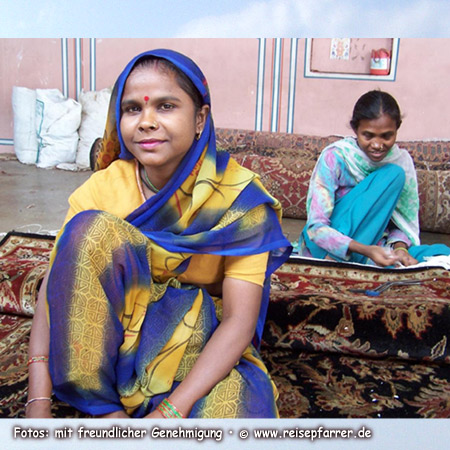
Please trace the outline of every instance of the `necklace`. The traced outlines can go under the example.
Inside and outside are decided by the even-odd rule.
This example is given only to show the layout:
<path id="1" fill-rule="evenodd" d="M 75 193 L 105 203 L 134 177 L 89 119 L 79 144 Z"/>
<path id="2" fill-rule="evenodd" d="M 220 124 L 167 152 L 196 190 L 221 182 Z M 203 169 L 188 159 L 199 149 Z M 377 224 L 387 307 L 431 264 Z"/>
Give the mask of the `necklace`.
<path id="1" fill-rule="evenodd" d="M 155 194 L 159 192 L 159 188 L 158 190 L 152 183 L 148 177 L 148 175 L 144 167 L 142 167 L 144 176 L 142 178 L 142 172 L 141 174 L 141 178 L 146 187 L 150 190 L 155 193 Z"/>

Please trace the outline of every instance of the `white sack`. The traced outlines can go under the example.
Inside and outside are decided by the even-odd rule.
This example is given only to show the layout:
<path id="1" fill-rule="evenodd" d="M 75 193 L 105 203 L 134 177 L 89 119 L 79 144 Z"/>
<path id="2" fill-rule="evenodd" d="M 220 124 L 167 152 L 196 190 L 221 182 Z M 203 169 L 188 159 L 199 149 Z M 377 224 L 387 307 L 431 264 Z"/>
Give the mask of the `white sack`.
<path id="1" fill-rule="evenodd" d="M 38 159 L 37 166 L 43 168 L 53 167 L 61 163 L 75 163 L 79 136 L 77 131 L 80 125 L 81 119 L 81 105 L 72 99 L 64 97 L 58 89 L 36 89 L 36 125 L 38 145 Z"/>
<path id="2" fill-rule="evenodd" d="M 99 91 L 80 92 L 79 101 L 82 107 L 81 125 L 78 131 L 79 135 L 79 140 L 76 161 L 77 166 L 81 168 L 90 168 L 90 151 L 95 139 L 103 137 L 107 116 L 108 108 L 112 89 L 106 88 Z"/>
<path id="3" fill-rule="evenodd" d="M 36 133 L 35 117 L 36 105 L 36 91 L 23 87 L 14 86 L 12 93 L 12 102 L 14 125 L 14 149 L 17 157 L 20 162 L 26 164 L 35 164 L 37 160 L 38 145 Z"/>

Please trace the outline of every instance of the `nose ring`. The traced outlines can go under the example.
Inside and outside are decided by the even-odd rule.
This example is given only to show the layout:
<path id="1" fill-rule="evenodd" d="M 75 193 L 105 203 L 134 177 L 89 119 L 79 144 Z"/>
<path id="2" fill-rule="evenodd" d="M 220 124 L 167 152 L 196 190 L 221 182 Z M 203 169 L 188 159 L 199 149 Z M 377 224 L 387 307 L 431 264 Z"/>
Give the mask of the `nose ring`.
<path id="1" fill-rule="evenodd" d="M 153 123 L 149 125 L 149 128 L 152 129 L 156 129 L 157 127 L 157 123 L 155 120 Z"/>

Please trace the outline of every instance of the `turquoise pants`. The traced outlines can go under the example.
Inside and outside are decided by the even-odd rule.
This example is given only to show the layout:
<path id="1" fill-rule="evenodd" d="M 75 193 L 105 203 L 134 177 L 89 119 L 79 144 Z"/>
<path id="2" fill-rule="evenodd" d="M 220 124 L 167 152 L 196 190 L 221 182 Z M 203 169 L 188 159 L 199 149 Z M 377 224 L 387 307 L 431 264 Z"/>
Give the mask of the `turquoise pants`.
<path id="1" fill-rule="evenodd" d="M 345 235 L 365 245 L 376 245 L 380 240 L 388 225 L 403 188 L 405 180 L 405 174 L 402 168 L 393 164 L 388 164 L 371 173 L 348 193 L 336 201 L 330 220 L 330 226 Z M 420 262 L 427 256 L 450 255 L 450 248 L 443 244 L 413 246 L 409 248 L 410 254 Z M 327 256 L 328 252 L 309 239 L 305 228 L 301 234 L 313 257 L 323 259 Z M 367 263 L 367 257 L 357 253 L 351 253 L 350 262 Z M 335 255 L 331 255 L 334 259 L 338 259 Z"/>

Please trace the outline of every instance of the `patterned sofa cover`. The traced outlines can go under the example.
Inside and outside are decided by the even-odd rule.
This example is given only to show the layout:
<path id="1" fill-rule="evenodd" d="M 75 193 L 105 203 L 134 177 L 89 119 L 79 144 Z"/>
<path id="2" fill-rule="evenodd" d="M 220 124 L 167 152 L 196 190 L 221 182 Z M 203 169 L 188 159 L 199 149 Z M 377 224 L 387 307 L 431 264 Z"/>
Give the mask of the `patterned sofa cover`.
<path id="1" fill-rule="evenodd" d="M 444 268 L 426 267 L 415 269 L 391 270 L 305 259 L 298 259 L 285 264 L 273 275 L 271 296 L 261 352 L 279 391 L 280 417 L 322 417 L 326 418 L 361 417 L 450 417 L 450 356 L 448 347 L 450 324 L 450 272 Z M 0 244 L 0 417 L 23 417 L 27 382 L 26 366 L 29 334 L 38 287 L 46 269 L 53 242 L 52 237 L 15 234 L 7 235 Z M 321 149 L 339 137 L 319 137 L 239 130 L 219 129 L 217 134 L 218 146 L 227 150 L 245 166 L 261 174 L 263 183 L 282 202 L 285 217 L 294 220 L 305 220 L 305 200 L 309 177 Z M 421 227 L 432 233 L 449 233 L 450 167 L 450 143 L 431 141 L 400 143 L 411 152 L 418 169 L 421 209 Z M 412 285 L 394 285 L 378 296 L 352 293 L 349 289 L 372 289 L 386 282 L 400 282 L 415 281 Z M 53 410 L 56 417 L 78 417 L 79 413 L 63 403 L 55 400 Z"/>
<path id="2" fill-rule="evenodd" d="M 323 148 L 339 139 L 339 136 L 322 137 L 296 134 L 261 132 L 232 129 L 217 129 L 217 147 L 227 151 L 244 166 L 261 175 L 262 181 L 267 188 L 283 205 L 283 217 L 306 220 L 306 198 L 310 177 L 315 164 Z M 450 141 L 419 141 L 403 142 L 399 141 L 399 146 L 408 150 L 414 161 L 417 171 L 420 202 L 420 229 L 427 232 L 450 233 Z"/>

